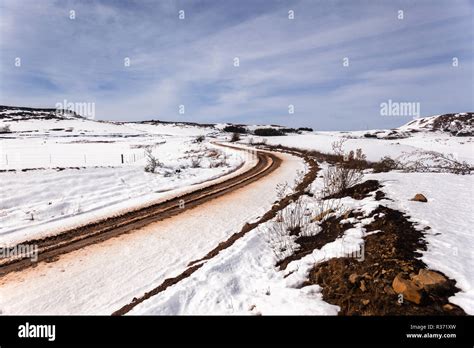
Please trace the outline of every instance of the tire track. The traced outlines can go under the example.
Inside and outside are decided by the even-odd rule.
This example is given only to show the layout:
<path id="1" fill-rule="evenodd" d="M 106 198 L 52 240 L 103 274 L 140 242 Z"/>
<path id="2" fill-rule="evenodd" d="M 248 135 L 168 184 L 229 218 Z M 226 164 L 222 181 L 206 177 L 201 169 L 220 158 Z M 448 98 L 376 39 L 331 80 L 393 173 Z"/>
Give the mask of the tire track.
<path id="1" fill-rule="evenodd" d="M 121 215 L 104 219 L 66 231 L 57 235 L 28 241 L 20 244 L 32 244 L 38 246 L 38 258 L 35 262 L 26 257 L 19 259 L 6 260 L 0 267 L 0 277 L 12 272 L 35 266 L 39 261 L 53 262 L 61 255 L 126 233 L 130 233 L 151 223 L 169 218 L 213 199 L 224 195 L 256 181 L 276 170 L 281 165 L 281 158 L 271 153 L 263 151 L 255 151 L 259 162 L 249 170 L 225 181 L 213 184 L 159 203 L 128 212 Z M 229 145 L 217 144 L 217 145 L 244 151 L 248 150 Z"/>

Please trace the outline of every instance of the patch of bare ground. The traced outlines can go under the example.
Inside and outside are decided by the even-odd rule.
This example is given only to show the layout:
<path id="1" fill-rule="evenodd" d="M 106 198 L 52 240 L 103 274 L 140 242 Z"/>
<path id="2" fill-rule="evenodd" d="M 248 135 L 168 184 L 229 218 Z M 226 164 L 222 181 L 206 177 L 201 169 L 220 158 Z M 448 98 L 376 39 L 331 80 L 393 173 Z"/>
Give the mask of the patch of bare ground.
<path id="1" fill-rule="evenodd" d="M 357 200 L 361 200 L 369 196 L 371 192 L 376 191 L 383 186 L 376 180 L 368 180 L 364 182 L 355 185 L 330 196 L 326 197 L 326 199 L 338 198 L 342 198 L 348 196 L 352 198 Z M 377 191 L 382 194 L 382 191 Z"/>
<path id="2" fill-rule="evenodd" d="M 325 244 L 330 243 L 343 236 L 346 230 L 347 230 L 355 226 L 349 222 L 341 223 L 342 220 L 354 217 L 360 217 L 363 213 L 352 211 L 348 211 L 343 215 L 338 217 L 332 216 L 325 220 L 321 224 L 322 232 L 312 236 L 299 236 L 295 241 L 299 246 L 298 250 L 291 255 L 277 262 L 276 266 L 283 270 L 287 267 L 290 262 L 300 259 L 318 249 L 322 248 Z M 386 197 L 385 196 L 382 191 L 378 190 L 381 186 L 377 180 L 369 180 L 346 189 L 337 194 L 325 198 L 325 199 L 336 198 L 340 198 L 348 196 L 360 200 L 368 196 L 374 191 L 376 191 L 376 199 L 379 200 Z"/>
<path id="3" fill-rule="evenodd" d="M 454 281 L 438 272 L 432 272 L 435 276 L 443 278 L 442 285 L 435 288 L 424 288 L 416 285 L 413 281 L 419 277 L 420 272 L 426 272 L 427 266 L 419 259 L 421 250 L 426 250 L 426 243 L 424 239 L 424 231 L 417 230 L 403 213 L 381 205 L 369 215 L 374 217 L 374 221 L 366 226 L 367 231 L 381 231 L 364 237 L 365 259 L 361 261 L 355 258 L 345 257 L 332 259 L 318 264 L 310 271 L 309 278 L 303 286 L 317 284 L 321 286 L 324 300 L 341 308 L 339 315 L 465 315 L 464 311 L 459 307 L 449 302 L 448 298 L 458 291 Z M 409 292 L 401 294 L 394 291 L 396 277 L 401 280 L 403 286 L 407 285 Z"/>
<path id="4" fill-rule="evenodd" d="M 419 259 L 421 251 L 426 250 L 426 242 L 424 238 L 424 231 L 417 230 L 404 214 L 384 206 L 380 206 L 368 217 L 374 217 L 374 221 L 365 227 L 368 232 L 379 231 L 364 238 L 364 260 L 351 257 L 335 258 L 316 265 L 310 272 L 309 277 L 304 286 L 315 284 L 322 286 L 323 300 L 341 307 L 339 315 L 467 315 L 460 307 L 449 302 L 448 298 L 459 291 L 453 280 L 439 272 L 428 270 L 426 265 Z M 285 269 L 291 261 L 297 260 L 342 236 L 351 224 L 340 224 L 343 218 L 354 217 L 358 218 L 361 214 L 352 212 L 340 218 L 332 217 L 321 224 L 322 232 L 308 237 L 301 236 L 294 241 L 300 246 L 294 254 L 278 262 L 279 269 Z M 357 161 L 346 162 L 338 155 L 286 147 L 279 145 L 266 148 L 290 153 L 297 152 L 313 158 L 333 164 L 364 169 L 372 169 L 380 171 L 388 171 L 394 168 L 381 162 Z M 325 198 L 340 198 L 348 196 L 358 200 L 364 199 L 375 191 L 375 200 L 391 200 L 380 190 L 381 186 L 377 180 L 369 180 L 348 188 L 335 195 Z"/>
<path id="5" fill-rule="evenodd" d="M 320 249 L 326 244 L 330 243 L 343 236 L 346 230 L 353 227 L 353 225 L 349 223 L 341 224 L 341 220 L 351 217 L 355 217 L 355 213 L 350 211 L 347 215 L 340 217 L 331 217 L 325 220 L 321 224 L 322 232 L 312 236 L 299 236 L 294 242 L 299 245 L 299 248 L 291 255 L 277 262 L 276 266 L 280 268 L 280 270 L 285 270 L 290 262 L 298 260 L 311 253 L 316 249 Z"/>

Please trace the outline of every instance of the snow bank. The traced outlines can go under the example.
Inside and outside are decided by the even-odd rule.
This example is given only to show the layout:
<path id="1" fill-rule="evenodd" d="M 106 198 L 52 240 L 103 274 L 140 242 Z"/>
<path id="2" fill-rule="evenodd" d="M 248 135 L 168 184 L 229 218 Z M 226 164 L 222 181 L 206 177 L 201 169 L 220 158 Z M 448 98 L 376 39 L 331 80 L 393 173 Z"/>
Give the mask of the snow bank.
<path id="1" fill-rule="evenodd" d="M 471 230 L 474 223 L 474 176 L 466 175 L 419 173 L 381 173 L 369 175 L 366 177 L 378 180 L 385 186 L 381 190 L 386 192 L 388 197 L 394 199 L 394 202 L 383 203 L 392 208 L 406 212 L 417 225 L 421 228 L 429 225 L 430 229 L 426 233 L 427 251 L 422 252 L 422 259 L 431 269 L 441 271 L 451 278 L 455 279 L 461 291 L 450 298 L 451 302 L 460 306 L 469 314 L 474 315 L 474 235 Z M 421 193 L 427 197 L 428 203 L 410 201 L 416 193 Z"/>

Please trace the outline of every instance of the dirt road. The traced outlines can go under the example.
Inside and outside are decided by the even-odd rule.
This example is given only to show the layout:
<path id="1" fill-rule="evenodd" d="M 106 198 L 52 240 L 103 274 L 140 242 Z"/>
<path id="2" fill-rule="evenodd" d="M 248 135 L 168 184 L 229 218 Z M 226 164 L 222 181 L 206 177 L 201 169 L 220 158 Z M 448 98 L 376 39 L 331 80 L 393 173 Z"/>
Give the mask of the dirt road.
<path id="1" fill-rule="evenodd" d="M 190 263 L 199 261 L 200 264 L 223 248 L 230 246 L 234 241 L 260 221 L 270 218 L 276 208 L 276 203 L 278 199 L 276 187 L 284 182 L 292 183 L 297 172 L 309 169 L 303 158 L 292 155 L 278 153 L 274 155 L 280 159 L 279 165 L 267 162 L 267 166 L 276 165 L 275 170 L 260 179 L 189 209 L 185 213 L 151 223 L 135 230 L 131 233 L 123 233 L 99 243 L 92 244 L 60 255 L 51 262 L 38 262 L 35 267 L 28 267 L 19 272 L 10 272 L 0 277 L 0 311 L 4 314 L 110 314 L 158 286 L 167 279 L 179 276 L 184 271 L 189 268 Z"/>
<path id="2" fill-rule="evenodd" d="M 92 244 L 98 243 L 125 233 L 129 233 L 150 224 L 182 213 L 206 202 L 234 191 L 260 179 L 274 171 L 281 163 L 281 159 L 272 153 L 263 151 L 256 151 L 258 162 L 250 170 L 224 181 L 216 183 L 153 205 L 128 212 L 121 215 L 90 223 L 90 224 L 69 230 L 54 236 L 28 241 L 27 244 L 38 246 L 38 259 L 34 261 L 27 257 L 20 259 L 4 259 L 0 269 L 0 277 L 12 271 L 18 271 L 33 266 L 40 261 L 52 261 L 60 255 L 79 249 Z M 230 145 L 216 144 L 216 145 L 229 147 L 241 151 L 249 151 L 240 147 Z"/>

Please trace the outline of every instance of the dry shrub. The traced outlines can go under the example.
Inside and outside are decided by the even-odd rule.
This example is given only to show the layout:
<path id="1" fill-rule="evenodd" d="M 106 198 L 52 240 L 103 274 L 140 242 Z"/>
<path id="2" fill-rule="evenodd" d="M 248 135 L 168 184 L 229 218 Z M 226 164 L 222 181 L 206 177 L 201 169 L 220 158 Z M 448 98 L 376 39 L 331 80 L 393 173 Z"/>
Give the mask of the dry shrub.
<path id="1" fill-rule="evenodd" d="M 445 154 L 435 151 L 417 150 L 410 153 L 405 153 L 398 158 L 401 170 L 408 172 L 422 172 L 445 173 L 450 173 L 462 175 L 472 174 L 473 169 L 468 162 L 457 160 L 452 154 Z"/>
<path id="2" fill-rule="evenodd" d="M 344 152 L 344 144 L 347 139 L 342 139 L 333 143 L 332 146 L 334 155 L 341 159 L 338 163 L 328 168 L 323 178 L 324 190 L 328 193 L 326 196 L 334 195 L 343 191 L 350 187 L 355 185 L 361 182 L 363 177 L 363 171 L 367 165 L 366 158 L 361 149 L 357 149 L 356 151 Z"/>
<path id="3" fill-rule="evenodd" d="M 157 158 L 153 155 L 152 151 L 152 147 L 147 147 L 145 150 L 145 154 L 147 162 L 146 166 L 144 168 L 145 172 L 148 172 L 153 173 L 157 170 L 155 169 L 162 166 L 162 165 Z"/>
<path id="4" fill-rule="evenodd" d="M 230 141 L 233 142 L 239 141 L 241 139 L 240 134 L 235 132 L 236 133 L 233 133 Z"/>

